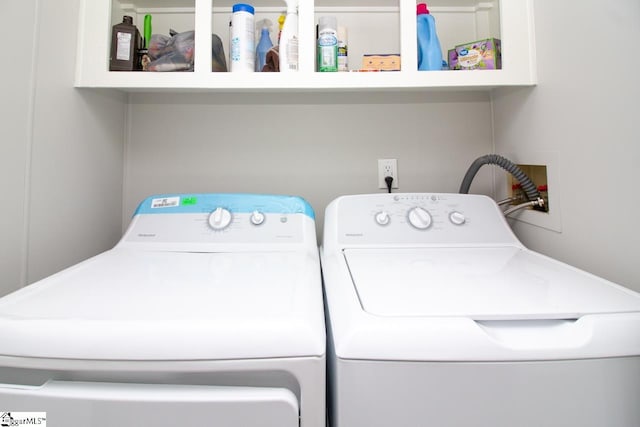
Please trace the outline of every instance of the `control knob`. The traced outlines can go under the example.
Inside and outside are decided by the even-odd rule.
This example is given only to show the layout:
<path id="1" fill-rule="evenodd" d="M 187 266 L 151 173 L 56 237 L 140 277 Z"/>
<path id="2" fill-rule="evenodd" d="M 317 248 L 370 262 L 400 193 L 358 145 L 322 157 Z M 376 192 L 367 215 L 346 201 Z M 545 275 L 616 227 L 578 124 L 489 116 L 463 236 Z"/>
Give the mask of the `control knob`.
<path id="1" fill-rule="evenodd" d="M 208 222 L 210 226 L 213 230 L 222 230 L 229 226 L 232 220 L 232 216 L 230 211 L 222 207 L 218 207 L 209 215 Z"/>
<path id="2" fill-rule="evenodd" d="M 466 218 L 465 215 L 457 211 L 454 211 L 449 214 L 449 218 L 451 222 L 455 225 L 462 225 L 466 222 Z"/>
<path id="3" fill-rule="evenodd" d="M 262 224 L 265 220 L 265 215 L 261 212 L 257 210 L 253 211 L 250 217 L 250 221 L 252 224 L 257 226 Z"/>
<path id="4" fill-rule="evenodd" d="M 421 207 L 414 207 L 409 211 L 408 216 L 408 220 L 411 225 L 416 228 L 420 230 L 424 230 L 430 227 L 432 220 L 431 216 L 428 211 Z"/>
<path id="5" fill-rule="evenodd" d="M 377 224 L 384 226 L 384 225 L 388 225 L 390 221 L 390 217 L 388 213 L 384 211 L 379 211 L 375 216 L 375 220 Z"/>

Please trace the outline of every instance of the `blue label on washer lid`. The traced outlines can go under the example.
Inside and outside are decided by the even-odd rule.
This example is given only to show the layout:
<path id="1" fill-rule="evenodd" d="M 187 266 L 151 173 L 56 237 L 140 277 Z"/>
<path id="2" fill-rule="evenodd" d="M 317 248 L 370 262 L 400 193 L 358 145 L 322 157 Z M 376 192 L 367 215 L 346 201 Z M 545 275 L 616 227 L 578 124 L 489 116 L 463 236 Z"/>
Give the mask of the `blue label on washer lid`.
<path id="1" fill-rule="evenodd" d="M 186 193 L 184 194 L 172 194 L 154 195 L 141 202 L 134 214 L 164 214 L 187 213 L 208 213 L 219 207 L 225 208 L 235 213 L 250 213 L 257 211 L 264 213 L 303 214 L 315 220 L 315 215 L 311 205 L 299 196 L 248 194 L 226 194 L 220 193 L 194 194 Z"/>

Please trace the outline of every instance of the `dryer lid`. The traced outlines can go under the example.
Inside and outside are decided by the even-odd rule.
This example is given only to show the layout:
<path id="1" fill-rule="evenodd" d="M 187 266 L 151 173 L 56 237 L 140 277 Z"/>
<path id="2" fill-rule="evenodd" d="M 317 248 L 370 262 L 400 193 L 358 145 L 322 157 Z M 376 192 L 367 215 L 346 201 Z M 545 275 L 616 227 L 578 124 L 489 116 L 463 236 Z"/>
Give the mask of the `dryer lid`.
<path id="1" fill-rule="evenodd" d="M 207 360 L 304 356 L 324 354 L 324 323 L 319 262 L 308 254 L 300 252 L 184 253 L 141 251 L 113 249 L 0 299 L 0 355 L 88 359 L 137 360 Z"/>
<path id="2" fill-rule="evenodd" d="M 640 312 L 640 297 L 632 291 L 531 251 L 515 247 L 496 247 L 492 248 L 405 248 L 383 249 L 344 249 L 344 255 L 363 310 L 373 315 L 381 316 L 465 317 L 475 320 L 574 319 L 589 314 Z"/>

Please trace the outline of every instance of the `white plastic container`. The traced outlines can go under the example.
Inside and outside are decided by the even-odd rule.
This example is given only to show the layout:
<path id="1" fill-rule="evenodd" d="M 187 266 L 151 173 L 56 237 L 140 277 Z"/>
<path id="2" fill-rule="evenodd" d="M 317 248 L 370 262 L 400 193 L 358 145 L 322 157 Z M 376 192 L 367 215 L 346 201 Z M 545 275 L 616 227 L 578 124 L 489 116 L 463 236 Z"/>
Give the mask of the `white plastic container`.
<path id="1" fill-rule="evenodd" d="M 246 4 L 240 3 L 233 5 L 233 12 L 231 20 L 229 57 L 230 61 L 230 72 L 253 72 L 255 67 L 255 25 L 254 10 L 253 6 Z"/>
<path id="2" fill-rule="evenodd" d="M 297 0 L 286 0 L 287 6 L 287 14 L 280 38 L 279 53 L 279 64 L 280 72 L 298 72 L 298 19 L 297 8 L 298 4 Z"/>

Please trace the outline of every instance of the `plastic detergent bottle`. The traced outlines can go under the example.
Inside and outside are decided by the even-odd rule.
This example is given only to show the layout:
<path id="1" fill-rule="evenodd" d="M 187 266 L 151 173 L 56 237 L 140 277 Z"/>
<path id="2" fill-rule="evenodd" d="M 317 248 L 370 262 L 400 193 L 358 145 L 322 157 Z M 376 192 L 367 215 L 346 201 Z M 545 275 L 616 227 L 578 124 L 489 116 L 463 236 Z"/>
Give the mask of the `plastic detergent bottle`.
<path id="1" fill-rule="evenodd" d="M 270 38 L 270 26 L 272 25 L 271 20 L 265 19 L 258 22 L 258 28 L 262 27 L 261 28 L 261 35 L 256 50 L 256 58 L 255 71 L 261 72 L 266 62 L 266 57 L 267 53 L 273 44 Z"/>
<path id="2" fill-rule="evenodd" d="M 429 12 L 426 3 L 421 3 L 417 5 L 417 31 L 418 53 L 418 70 L 441 70 L 443 58 L 440 43 L 437 34 L 435 20 Z"/>
<path id="3" fill-rule="evenodd" d="M 255 52 L 254 47 L 255 43 L 254 16 L 254 9 L 251 5 L 239 3 L 233 5 L 233 12 L 231 21 L 230 50 L 230 70 L 233 72 L 253 72 L 254 68 Z"/>
<path id="4" fill-rule="evenodd" d="M 337 19 L 333 16 L 324 16 L 319 18 L 317 47 L 318 61 L 318 71 L 323 72 L 334 72 L 338 71 L 338 47 L 337 24 Z"/>
<path id="5" fill-rule="evenodd" d="M 298 71 L 298 29 L 297 0 L 286 0 L 287 8 L 287 13 L 281 36 L 279 47 L 279 66 L 280 72 L 293 72 Z"/>

